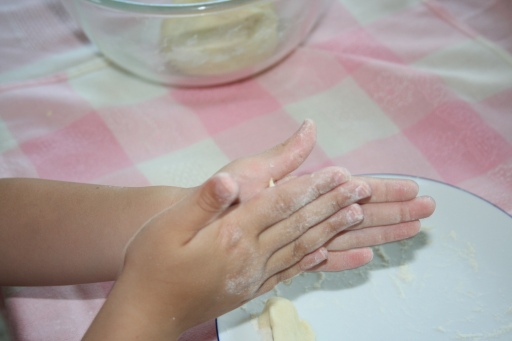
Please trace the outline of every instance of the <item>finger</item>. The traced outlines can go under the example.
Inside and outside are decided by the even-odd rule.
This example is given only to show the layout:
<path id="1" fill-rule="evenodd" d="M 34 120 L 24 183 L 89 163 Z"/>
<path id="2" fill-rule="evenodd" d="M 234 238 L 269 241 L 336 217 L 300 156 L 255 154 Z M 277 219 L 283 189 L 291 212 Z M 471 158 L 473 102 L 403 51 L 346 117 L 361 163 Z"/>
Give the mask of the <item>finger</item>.
<path id="1" fill-rule="evenodd" d="M 279 272 L 279 273 L 269 276 L 267 280 L 265 280 L 257 291 L 257 295 L 261 295 L 271 290 L 278 284 L 284 281 L 289 280 L 298 275 L 304 272 L 301 264 L 297 263 L 292 266 Z M 325 261 L 324 259 L 320 262 Z"/>
<path id="2" fill-rule="evenodd" d="M 273 188 L 269 188 L 253 199 L 243 204 L 243 209 L 239 214 L 257 213 L 258 217 L 258 224 L 251 225 L 249 233 L 255 233 L 257 236 L 267 229 L 288 218 L 303 207 L 345 182 L 350 176 L 347 171 L 341 168 L 334 167 L 330 167 L 308 175 L 304 175 L 297 178 L 282 185 Z M 281 239 L 286 238 L 286 235 L 281 235 Z M 291 242 L 287 239 L 286 243 Z"/>
<path id="3" fill-rule="evenodd" d="M 421 225 L 419 221 L 412 221 L 394 225 L 374 227 L 356 230 L 350 230 L 342 232 L 329 241 L 325 246 L 329 252 L 334 251 L 342 251 L 357 248 L 373 246 L 410 238 L 418 234 L 421 229 Z"/>
<path id="4" fill-rule="evenodd" d="M 308 229 L 321 223 L 335 214 L 339 211 L 360 200 L 371 195 L 370 188 L 366 182 L 358 180 L 352 180 L 343 183 L 294 213 L 287 219 L 264 231 L 260 236 L 260 242 L 272 250 L 276 250 L 283 247 L 291 241 L 293 241 L 302 236 Z M 327 221 L 322 225 L 325 233 L 330 229 L 336 233 L 347 227 L 359 222 L 362 218 L 361 212 L 354 212 L 349 210 L 339 214 L 332 219 Z M 308 238 L 313 242 L 305 241 L 309 244 L 317 244 L 313 240 L 321 240 L 324 236 L 318 233 L 314 236 Z M 347 217 L 345 213 L 353 215 Z M 318 246 L 324 244 L 321 242 Z M 315 229 L 319 232 L 320 229 Z"/>
<path id="5" fill-rule="evenodd" d="M 175 231 L 181 233 L 185 241 L 189 241 L 197 232 L 216 218 L 222 213 L 226 211 L 237 198 L 239 191 L 238 185 L 230 175 L 226 173 L 219 173 L 207 180 L 203 185 L 199 187 L 188 196 L 174 206 L 172 213 L 172 218 L 180 223 L 181 229 Z"/>
<path id="6" fill-rule="evenodd" d="M 326 260 L 311 268 L 307 271 L 316 271 L 335 272 L 353 269 L 364 265 L 370 262 L 373 258 L 373 252 L 371 248 L 365 248 L 352 249 L 344 251 L 329 251 L 328 256 Z"/>
<path id="7" fill-rule="evenodd" d="M 408 179 L 386 179 L 361 176 L 357 176 L 356 178 L 367 182 L 370 186 L 372 190 L 372 195 L 367 202 L 390 202 L 411 200 L 417 196 L 419 191 L 419 187 L 417 183 Z"/>
<path id="8" fill-rule="evenodd" d="M 347 228 L 356 224 L 363 219 L 362 208 L 357 204 L 353 204 L 341 210 L 331 217 L 310 229 L 297 239 L 272 254 L 266 264 L 266 270 L 268 274 L 276 273 L 282 270 L 283 265 L 291 265 L 297 263 L 307 255 L 325 244 L 335 236 Z"/>
<path id="9" fill-rule="evenodd" d="M 271 166 L 270 173 L 272 178 L 277 181 L 288 175 L 294 171 L 307 159 L 314 147 L 316 142 L 316 126 L 312 120 L 307 119 L 303 123 L 297 132 L 296 132 L 288 139 L 283 143 L 276 146 L 258 155 L 258 157 L 266 159 Z"/>
<path id="10" fill-rule="evenodd" d="M 352 227 L 357 229 L 375 226 L 398 224 L 404 222 L 417 220 L 425 218 L 431 215 L 435 209 L 435 202 L 431 197 L 425 196 L 412 199 L 412 200 L 401 202 L 377 203 L 362 204 L 364 215 L 364 220 L 356 226 Z"/>
<path id="11" fill-rule="evenodd" d="M 370 262 L 373 258 L 373 251 L 369 248 L 362 248 L 352 250 L 337 252 L 328 252 L 327 259 L 323 259 L 323 256 L 317 256 L 316 261 L 320 260 L 318 264 L 307 269 L 308 272 L 317 271 L 340 271 L 352 269 L 362 266 Z M 290 279 L 304 272 L 304 268 L 308 268 L 307 263 L 312 260 L 307 258 L 309 255 L 305 257 L 306 267 L 302 261 L 268 278 L 258 290 L 257 295 L 263 294 L 273 289 L 279 283 Z M 323 253 L 323 251 L 319 250 L 314 253 Z"/>
<path id="12" fill-rule="evenodd" d="M 299 263 L 299 267 L 302 271 L 306 271 L 316 267 L 317 266 L 327 260 L 328 256 L 328 252 L 326 248 L 322 247 L 305 256 Z"/>

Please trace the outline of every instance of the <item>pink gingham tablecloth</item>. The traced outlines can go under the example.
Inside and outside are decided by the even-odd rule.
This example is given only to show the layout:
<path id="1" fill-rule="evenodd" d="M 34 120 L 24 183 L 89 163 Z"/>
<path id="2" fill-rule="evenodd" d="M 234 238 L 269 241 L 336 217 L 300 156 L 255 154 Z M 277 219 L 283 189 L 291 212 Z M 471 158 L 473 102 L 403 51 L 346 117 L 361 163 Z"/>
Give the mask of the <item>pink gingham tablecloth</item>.
<path id="1" fill-rule="evenodd" d="M 302 170 L 309 171 L 330 165 L 346 166 L 353 173 L 396 173 L 420 176 L 447 182 L 479 195 L 507 212 L 512 214 L 512 2 L 508 0 L 381 0 L 377 1 L 335 0 L 324 19 L 303 46 L 277 66 L 253 79 L 208 89 L 177 89 L 146 83 L 109 64 L 88 41 L 57 0 L 19 0 L 0 4 L 0 177 L 32 177 L 127 186 L 168 185 L 190 186 L 198 184 L 230 160 L 260 151 L 284 139 L 306 118 L 313 118 L 318 126 L 318 146 Z M 112 283 L 36 288 L 4 288 L 5 306 L 14 339 L 22 341 L 64 341 L 79 340 L 106 297 Z M 215 322 L 211 321 L 183 335 L 183 340 L 216 341 Z"/>

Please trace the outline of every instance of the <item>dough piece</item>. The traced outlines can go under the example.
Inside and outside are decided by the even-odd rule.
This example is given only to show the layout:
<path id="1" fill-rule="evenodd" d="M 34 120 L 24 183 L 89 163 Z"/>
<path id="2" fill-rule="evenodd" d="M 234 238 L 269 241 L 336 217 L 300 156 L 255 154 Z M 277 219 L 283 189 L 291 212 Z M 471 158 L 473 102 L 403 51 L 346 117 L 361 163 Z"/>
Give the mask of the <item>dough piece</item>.
<path id="1" fill-rule="evenodd" d="M 292 302 L 284 298 L 277 297 L 273 297 L 267 300 L 264 310 L 258 319 L 258 323 L 260 330 L 265 338 L 265 341 L 273 340 L 274 341 L 315 341 L 315 335 L 310 325 L 306 322 L 300 320 L 297 312 Z"/>
<path id="2" fill-rule="evenodd" d="M 187 75 L 218 75 L 233 72 L 254 65 L 270 56 L 276 49 L 278 42 L 278 15 L 271 4 L 246 5 L 238 9 L 228 10 L 221 12 L 209 12 L 199 15 L 167 19 L 163 20 L 161 27 L 161 51 L 166 61 L 168 67 Z M 174 3 L 190 3 L 205 2 L 205 0 L 179 0 Z"/>

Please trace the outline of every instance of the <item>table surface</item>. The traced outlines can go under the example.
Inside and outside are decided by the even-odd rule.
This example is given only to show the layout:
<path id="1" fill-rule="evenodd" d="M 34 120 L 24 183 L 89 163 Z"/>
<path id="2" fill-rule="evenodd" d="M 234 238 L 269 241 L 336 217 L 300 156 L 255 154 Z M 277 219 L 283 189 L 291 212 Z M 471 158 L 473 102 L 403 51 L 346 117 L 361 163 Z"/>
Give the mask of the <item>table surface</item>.
<path id="1" fill-rule="evenodd" d="M 111 65 L 98 53 L 57 0 L 21 0 L 0 5 L 0 177 L 32 177 L 126 186 L 167 185 L 190 186 L 198 184 L 231 160 L 260 151 L 284 139 L 306 118 L 312 118 L 318 125 L 318 145 L 301 170 L 306 172 L 330 165 L 344 166 L 354 173 L 394 173 L 420 176 L 445 182 L 472 192 L 512 214 L 512 2 L 508 0 L 375 0 L 369 1 L 335 0 L 327 14 L 305 43 L 280 64 L 255 78 L 233 84 L 204 89 L 181 89 L 149 84 Z M 5 304 L 15 340 L 45 341 L 79 340 L 103 302 L 112 284 L 99 284 L 37 288 L 4 288 Z M 215 323 L 211 321 L 188 332 L 181 340 L 216 340 Z"/>

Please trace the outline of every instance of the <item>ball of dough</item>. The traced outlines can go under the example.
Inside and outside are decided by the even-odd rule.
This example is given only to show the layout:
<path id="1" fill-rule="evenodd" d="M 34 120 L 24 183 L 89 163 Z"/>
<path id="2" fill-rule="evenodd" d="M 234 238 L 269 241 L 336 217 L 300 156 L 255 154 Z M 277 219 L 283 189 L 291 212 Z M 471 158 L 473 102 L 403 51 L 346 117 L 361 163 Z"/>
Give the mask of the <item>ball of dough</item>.
<path id="1" fill-rule="evenodd" d="M 307 322 L 300 320 L 296 309 L 292 302 L 284 298 L 278 297 L 273 297 L 267 300 L 264 310 L 258 319 L 258 324 L 261 331 L 266 340 L 281 341 L 315 341 L 315 335 L 311 327 Z M 271 330 L 271 338 L 267 335 Z"/>
<path id="2" fill-rule="evenodd" d="M 187 75 L 219 75 L 233 72 L 254 65 L 270 56 L 275 51 L 278 44 L 278 15 L 271 4 L 257 4 L 255 5 L 247 5 L 237 9 L 207 13 L 163 20 L 161 27 L 161 51 L 168 67 Z M 204 0 L 179 0 L 174 3 L 185 3 L 204 2 Z"/>

